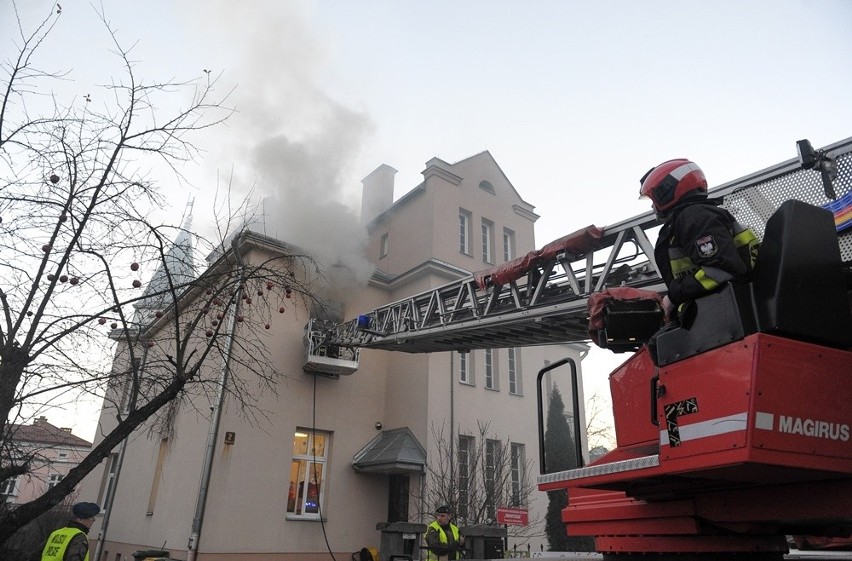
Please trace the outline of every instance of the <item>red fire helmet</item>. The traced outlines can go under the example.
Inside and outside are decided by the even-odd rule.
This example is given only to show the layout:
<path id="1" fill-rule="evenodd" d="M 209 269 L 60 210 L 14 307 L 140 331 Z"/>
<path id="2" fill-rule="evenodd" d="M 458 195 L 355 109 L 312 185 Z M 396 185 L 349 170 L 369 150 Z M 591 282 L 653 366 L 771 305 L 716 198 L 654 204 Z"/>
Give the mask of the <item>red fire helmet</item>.
<path id="1" fill-rule="evenodd" d="M 686 197 L 697 195 L 707 195 L 708 185 L 704 173 L 694 162 L 682 158 L 667 161 L 651 169 L 641 178 L 640 197 L 647 197 L 651 199 L 654 209 L 658 215 L 663 215 Z"/>

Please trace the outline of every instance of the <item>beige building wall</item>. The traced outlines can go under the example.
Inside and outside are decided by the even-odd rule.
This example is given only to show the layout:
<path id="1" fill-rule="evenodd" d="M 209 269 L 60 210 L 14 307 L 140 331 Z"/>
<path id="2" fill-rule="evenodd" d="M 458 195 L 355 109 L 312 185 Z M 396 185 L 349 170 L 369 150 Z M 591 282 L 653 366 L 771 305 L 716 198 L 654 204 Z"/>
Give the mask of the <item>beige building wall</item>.
<path id="1" fill-rule="evenodd" d="M 296 304 L 284 314 L 272 314 L 270 331 L 240 326 L 237 336 L 262 340 L 281 380 L 275 389 L 256 387 L 251 391 L 259 413 L 246 416 L 232 397 L 227 398 L 218 435 L 199 548 L 198 560 L 243 560 L 328 559 L 327 542 L 338 559 L 347 559 L 364 545 L 380 546 L 376 524 L 386 521 L 388 510 L 388 476 L 359 473 L 351 467 L 355 454 L 377 435 L 377 421 L 385 430 L 408 427 L 433 459 L 436 449 L 431 427 L 445 426 L 447 434 L 476 434 L 477 421 L 487 421 L 495 439 L 523 444 L 531 465 L 530 481 L 538 475 L 535 374 L 548 362 L 572 355 L 579 366 L 583 345 L 519 348 L 520 392 L 508 392 L 507 350 L 495 350 L 496 390 L 484 388 L 483 351 L 470 352 L 471 382 L 459 382 L 457 353 L 414 354 L 363 349 L 358 372 L 336 379 L 304 373 L 303 333 L 310 314 Z M 343 303 L 346 318 L 503 262 L 502 230 L 514 232 L 514 258 L 535 248 L 533 207 L 521 199 L 488 151 L 451 165 L 434 158 L 427 163 L 422 184 L 383 211 L 369 224 L 370 240 L 365 255 L 380 270 L 366 287 L 352 287 Z M 107 561 L 130 560 L 132 551 L 164 547 L 175 559 L 185 559 L 198 494 L 215 392 L 211 389 L 180 404 L 173 432 L 163 433 L 153 426 L 133 434 L 128 442 L 104 546 Z M 287 517 L 288 483 L 294 432 L 312 428 L 329 433 L 328 477 L 320 496 L 324 522 Z M 544 543 L 543 520 L 548 501 L 536 490 L 530 498 L 531 519 L 540 522 L 529 542 L 534 552 Z M 108 461 L 84 482 L 85 499 L 103 501 L 109 469 Z M 492 264 L 482 260 L 481 235 L 482 220 L 492 226 Z M 459 252 L 459 209 L 469 213 L 469 251 Z M 420 506 L 412 496 L 409 509 L 413 521 L 417 521 Z M 386 190 L 391 169 L 378 174 Z M 420 477 L 411 476 L 412 495 L 420 485 Z M 101 422 L 109 426 L 111 412 L 104 409 Z M 222 365 L 213 364 L 208 374 L 214 379 Z M 233 433 L 233 444 L 225 444 L 224 433 Z M 370 203 L 390 200 L 380 193 Z M 386 235 L 387 254 L 382 255 L 382 237 Z M 567 387 L 562 390 L 570 410 Z M 423 505 L 429 513 L 435 505 Z M 97 536 L 100 523 L 90 535 Z"/>

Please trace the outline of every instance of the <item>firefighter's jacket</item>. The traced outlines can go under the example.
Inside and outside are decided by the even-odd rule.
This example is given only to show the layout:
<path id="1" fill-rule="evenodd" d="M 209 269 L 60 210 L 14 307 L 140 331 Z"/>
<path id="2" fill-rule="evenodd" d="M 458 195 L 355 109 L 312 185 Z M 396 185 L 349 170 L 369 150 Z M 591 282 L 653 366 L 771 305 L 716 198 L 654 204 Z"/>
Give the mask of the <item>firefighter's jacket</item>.
<path id="1" fill-rule="evenodd" d="M 655 249 L 655 259 L 663 279 L 667 286 L 669 298 L 673 304 L 680 305 L 705 295 L 731 280 L 748 280 L 753 267 L 759 243 L 753 231 L 740 225 L 728 211 L 717 206 L 717 202 L 708 200 L 692 202 L 674 210 L 661 229 Z"/>

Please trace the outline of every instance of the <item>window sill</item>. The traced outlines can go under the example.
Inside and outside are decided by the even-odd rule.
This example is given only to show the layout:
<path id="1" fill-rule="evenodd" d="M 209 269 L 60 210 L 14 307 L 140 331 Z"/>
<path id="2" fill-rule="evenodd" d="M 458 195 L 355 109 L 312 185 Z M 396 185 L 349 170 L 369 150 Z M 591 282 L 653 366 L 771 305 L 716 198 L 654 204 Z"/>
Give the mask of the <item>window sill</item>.
<path id="1" fill-rule="evenodd" d="M 320 517 L 316 515 L 298 515 L 290 513 L 285 516 L 285 519 L 289 521 L 317 522 L 327 522 L 327 517 Z"/>
<path id="2" fill-rule="evenodd" d="M 472 387 L 475 387 L 475 385 L 473 382 L 469 381 L 459 380 L 459 384 Z"/>

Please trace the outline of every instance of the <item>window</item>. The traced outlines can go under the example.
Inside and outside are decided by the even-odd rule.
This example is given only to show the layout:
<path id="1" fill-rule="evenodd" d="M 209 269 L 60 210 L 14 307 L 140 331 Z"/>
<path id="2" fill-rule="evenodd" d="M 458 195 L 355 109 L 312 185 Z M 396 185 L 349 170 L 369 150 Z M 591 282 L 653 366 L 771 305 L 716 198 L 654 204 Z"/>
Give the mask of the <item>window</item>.
<path id="1" fill-rule="evenodd" d="M 512 394 L 519 395 L 522 393 L 521 382 L 521 378 L 518 371 L 518 350 L 515 348 L 508 348 L 508 369 L 509 391 Z"/>
<path id="2" fill-rule="evenodd" d="M 98 504 L 102 505 L 104 511 L 108 510 L 109 506 L 108 502 L 109 498 L 108 493 L 113 481 L 115 478 L 118 466 L 118 453 L 112 453 L 108 458 L 108 468 L 105 472 L 101 485 L 98 497 Z"/>
<path id="3" fill-rule="evenodd" d="M 496 381 L 494 375 L 493 353 L 493 349 L 486 349 L 484 352 L 485 385 L 486 389 L 496 389 Z"/>
<path id="4" fill-rule="evenodd" d="M 510 459 L 511 481 L 511 506 L 521 506 L 525 504 L 526 498 L 524 495 L 523 482 L 525 477 L 524 470 L 525 461 L 524 444 L 511 443 L 511 455 Z"/>
<path id="5" fill-rule="evenodd" d="M 388 233 L 386 233 L 381 236 L 380 243 L 380 253 L 379 257 L 382 258 L 387 256 L 389 247 Z"/>
<path id="6" fill-rule="evenodd" d="M 17 477 L 5 480 L 0 485 L 0 500 L 4 501 L 17 495 Z"/>
<path id="7" fill-rule="evenodd" d="M 492 241 L 493 223 L 484 219 L 483 219 L 481 224 L 482 242 L 482 260 L 487 263 L 494 263 L 493 256 Z"/>
<path id="8" fill-rule="evenodd" d="M 319 519 L 322 513 L 322 505 L 324 494 L 326 468 L 329 440 L 329 433 L 307 429 L 299 429 L 294 433 L 288 495 L 287 513 L 299 517 Z"/>
<path id="9" fill-rule="evenodd" d="M 493 194 L 496 194 L 495 190 L 493 186 L 490 182 L 484 180 L 480 182 L 479 186 L 480 188 L 489 192 Z"/>
<path id="10" fill-rule="evenodd" d="M 54 488 L 65 476 L 61 474 L 51 474 L 48 481 L 47 486 L 47 490 Z"/>
<path id="11" fill-rule="evenodd" d="M 512 230 L 504 228 L 503 233 L 503 258 L 505 262 L 510 261 L 515 258 L 515 234 Z"/>
<path id="12" fill-rule="evenodd" d="M 134 357 L 131 370 L 127 375 L 127 376 L 122 387 L 119 409 L 122 413 L 129 413 L 131 403 L 131 392 L 133 389 L 133 381 L 135 377 L 141 376 L 140 368 L 141 368 L 141 357 Z"/>
<path id="13" fill-rule="evenodd" d="M 471 254 L 470 241 L 470 231 L 471 213 L 460 208 L 459 213 L 459 252 L 469 255 Z"/>
<path id="14" fill-rule="evenodd" d="M 463 352 L 458 352 L 459 364 L 459 382 L 470 384 L 472 382 L 470 378 L 469 365 L 469 353 Z"/>
<path id="15" fill-rule="evenodd" d="M 500 451 L 500 441 L 491 439 L 487 439 L 485 449 L 485 491 L 486 517 L 491 520 L 496 520 L 496 496 L 501 478 Z"/>
<path id="16" fill-rule="evenodd" d="M 458 454 L 459 492 L 458 514 L 461 519 L 468 518 L 469 500 L 469 494 L 471 479 L 471 461 L 474 443 L 474 437 L 459 435 Z"/>

